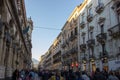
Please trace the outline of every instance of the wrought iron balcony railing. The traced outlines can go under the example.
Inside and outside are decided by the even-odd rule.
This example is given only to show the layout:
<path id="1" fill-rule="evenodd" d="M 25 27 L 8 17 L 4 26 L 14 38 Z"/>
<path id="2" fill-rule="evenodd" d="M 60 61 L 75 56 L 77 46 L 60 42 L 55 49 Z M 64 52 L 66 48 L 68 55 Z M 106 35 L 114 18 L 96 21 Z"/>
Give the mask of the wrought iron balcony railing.
<path id="1" fill-rule="evenodd" d="M 87 58 L 85 57 L 84 58 L 83 56 L 82 61 L 84 64 L 87 62 Z"/>
<path id="2" fill-rule="evenodd" d="M 117 6 L 116 11 L 120 16 L 120 2 Z"/>
<path id="3" fill-rule="evenodd" d="M 53 60 L 53 63 L 56 63 L 61 62 L 61 58 L 57 58 Z"/>
<path id="4" fill-rule="evenodd" d="M 101 13 L 104 9 L 104 4 L 103 3 L 99 3 L 97 7 L 96 8 L 96 13 Z"/>
<path id="5" fill-rule="evenodd" d="M 89 39 L 87 42 L 87 46 L 89 47 L 93 47 L 95 44 L 95 39 Z"/>
<path id="6" fill-rule="evenodd" d="M 80 24 L 80 27 L 83 28 L 85 27 L 85 22 L 83 20 Z"/>
<path id="7" fill-rule="evenodd" d="M 108 54 L 108 52 L 106 51 L 102 52 L 100 52 L 100 57 L 99 55 L 100 59 L 105 59 L 109 57 Z"/>
<path id="8" fill-rule="evenodd" d="M 98 42 L 102 44 L 105 44 L 105 42 L 107 38 L 107 34 L 105 33 L 101 33 L 96 36 Z"/>
<path id="9" fill-rule="evenodd" d="M 65 48 L 66 47 L 66 43 L 64 43 L 60 45 L 62 46 L 60 47 Z"/>
<path id="10" fill-rule="evenodd" d="M 118 24 L 113 27 L 109 29 L 108 28 L 109 33 L 109 37 L 110 35 L 113 39 L 114 38 L 120 37 L 120 23 Z"/>
<path id="11" fill-rule="evenodd" d="M 86 44 L 81 44 L 80 46 L 80 50 L 83 51 L 87 50 L 86 49 Z"/>
<path id="12" fill-rule="evenodd" d="M 90 55 L 89 58 L 90 61 L 93 62 L 94 62 L 96 58 L 95 57 L 94 55 Z"/>
<path id="13" fill-rule="evenodd" d="M 106 18 L 104 17 L 99 17 L 98 23 L 100 24 L 100 23 L 104 22 Z"/>
<path id="14" fill-rule="evenodd" d="M 77 47 L 75 47 L 71 49 L 70 51 L 71 55 L 73 53 L 77 53 L 78 52 Z"/>
<path id="15" fill-rule="evenodd" d="M 68 39 L 71 41 L 75 40 L 77 37 L 77 35 L 73 35 Z"/>
<path id="16" fill-rule="evenodd" d="M 93 20 L 93 14 L 89 14 L 87 17 L 87 21 L 90 22 Z"/>

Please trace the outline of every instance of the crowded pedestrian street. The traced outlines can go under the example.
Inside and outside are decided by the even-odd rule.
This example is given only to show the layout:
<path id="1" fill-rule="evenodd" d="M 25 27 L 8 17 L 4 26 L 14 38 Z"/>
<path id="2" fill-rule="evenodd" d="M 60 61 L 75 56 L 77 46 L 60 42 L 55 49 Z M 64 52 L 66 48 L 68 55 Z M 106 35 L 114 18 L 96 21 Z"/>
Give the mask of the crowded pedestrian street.
<path id="1" fill-rule="evenodd" d="M 48 70 L 44 70 L 40 69 L 39 71 L 35 70 L 29 70 L 31 71 L 27 70 L 20 70 L 22 71 L 15 70 L 13 73 L 12 80 L 120 80 L 120 75 L 119 71 L 112 71 L 108 72 L 104 70 L 102 71 L 101 72 L 99 68 L 97 68 L 95 72 L 89 73 L 86 71 L 82 71 L 82 72 L 78 70 L 74 72 L 73 71 L 71 68 L 69 71 L 65 70 L 60 70 L 62 71 L 56 70 L 52 70 L 54 71 Z"/>
<path id="2" fill-rule="evenodd" d="M 120 80 L 120 0 L 0 0 L 0 80 Z"/>

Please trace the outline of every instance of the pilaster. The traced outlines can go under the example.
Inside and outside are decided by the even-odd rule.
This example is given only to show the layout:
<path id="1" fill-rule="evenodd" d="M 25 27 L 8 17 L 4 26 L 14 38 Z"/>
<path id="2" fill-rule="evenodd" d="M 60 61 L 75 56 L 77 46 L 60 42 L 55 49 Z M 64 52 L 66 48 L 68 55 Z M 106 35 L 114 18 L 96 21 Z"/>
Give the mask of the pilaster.
<path id="1" fill-rule="evenodd" d="M 12 42 L 10 42 L 9 50 L 8 54 L 9 54 L 7 57 L 6 68 L 6 72 L 5 76 L 8 78 L 12 77 L 12 53 L 13 55 L 12 48 Z"/>

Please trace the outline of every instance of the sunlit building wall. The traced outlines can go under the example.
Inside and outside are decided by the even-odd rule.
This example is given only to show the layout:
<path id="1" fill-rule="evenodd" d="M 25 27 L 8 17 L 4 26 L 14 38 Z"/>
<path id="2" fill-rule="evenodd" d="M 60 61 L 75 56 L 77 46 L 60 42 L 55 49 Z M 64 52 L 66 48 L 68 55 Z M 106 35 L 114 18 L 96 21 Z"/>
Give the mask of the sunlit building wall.
<path id="1" fill-rule="evenodd" d="M 119 0 L 85 0 L 84 2 L 86 1 L 86 3 L 83 8 L 80 12 L 79 18 L 80 34 L 80 49 L 81 59 L 80 57 L 81 69 L 84 70 L 91 71 L 95 71 L 95 68 L 98 67 L 102 70 L 104 69 L 109 70 L 115 70 L 119 68 L 120 66 L 119 62 L 120 62 L 119 58 L 120 48 L 120 41 L 119 32 L 120 12 L 120 5 L 119 7 L 120 2 Z"/>
<path id="2" fill-rule="evenodd" d="M 112 70 L 116 70 L 120 68 L 120 1 L 118 0 L 84 0 L 84 2 L 75 8 L 68 19 L 65 23 L 62 29 L 61 34 L 61 57 L 62 69 L 73 69 L 75 70 L 77 68 L 83 71 L 84 70 L 91 72 L 94 71 L 97 67 L 101 70 L 105 69 L 109 71 Z M 58 46 L 54 45 L 57 41 L 56 41 L 52 44 L 53 46 L 52 51 L 53 57 L 56 53 L 56 51 L 55 51 L 57 47 Z M 54 60 L 52 57 L 52 63 Z M 55 67 L 51 68 L 54 69 Z"/>

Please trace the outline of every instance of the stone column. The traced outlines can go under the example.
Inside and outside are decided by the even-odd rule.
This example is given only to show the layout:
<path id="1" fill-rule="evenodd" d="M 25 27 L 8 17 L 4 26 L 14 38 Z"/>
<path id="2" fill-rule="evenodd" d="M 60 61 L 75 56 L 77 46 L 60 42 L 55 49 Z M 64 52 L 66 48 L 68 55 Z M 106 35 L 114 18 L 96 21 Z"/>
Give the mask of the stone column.
<path id="1" fill-rule="evenodd" d="M 23 53 L 20 53 L 20 68 L 23 69 Z"/>
<path id="2" fill-rule="evenodd" d="M 20 62 L 20 52 L 18 52 L 18 57 L 17 58 L 18 64 L 17 68 L 20 70 L 21 65 Z"/>
<path id="3" fill-rule="evenodd" d="M 3 42 L 0 41 L 0 47 L 3 47 L 1 48 L 0 49 L 2 49 L 0 53 L 1 54 L 0 57 L 1 61 L 0 59 L 0 79 L 4 79 L 5 77 L 4 73 L 5 75 L 5 64 L 4 66 L 5 61 L 4 58 L 5 60 L 6 48 L 6 40 L 4 36 L 5 29 L 5 25 L 3 23 L 2 36 L 3 39 L 2 40 Z M 0 4 L 1 8 L 0 13 L 1 11 L 1 20 L 2 22 L 6 22 L 7 20 L 7 11 L 5 7 L 5 2 L 4 1 L 6 0 L 0 0 L 0 1 L 2 4 Z M 3 2 L 1 2 L 1 1 L 2 1 Z"/>
<path id="4" fill-rule="evenodd" d="M 3 44 L 4 46 L 3 42 L 4 44 L 3 39 L 4 34 L 3 36 L 4 31 L 4 27 L 1 21 L 0 22 L 0 80 L 2 78 L 2 74 L 3 70 L 2 72 L 3 68 L 2 62 L 3 52 Z"/>
<path id="5" fill-rule="evenodd" d="M 3 27 L 4 27 L 0 19 L 0 62 L 1 64 L 1 60 L 3 48 L 3 35 L 4 37 L 3 32 Z"/>
<path id="6" fill-rule="evenodd" d="M 12 43 L 11 41 L 10 43 L 8 55 L 9 54 L 7 57 L 6 68 L 6 77 L 8 78 L 12 77 L 12 57 L 13 59 L 12 55 L 13 56 Z"/>
<path id="7" fill-rule="evenodd" d="M 14 54 L 13 54 L 12 66 L 14 71 L 16 69 L 16 56 L 17 56 L 16 50 L 14 51 Z M 16 49 L 16 48 L 15 48 Z"/>
<path id="8" fill-rule="evenodd" d="M 1 74 L 1 78 L 4 79 L 5 78 L 4 73 L 5 75 L 5 62 L 4 58 L 5 60 L 6 48 L 6 43 L 5 38 L 3 44 L 2 50 L 3 48 L 1 59 L 1 72 L 2 70 Z"/>
<path id="9" fill-rule="evenodd" d="M 12 65 L 13 71 L 15 70 L 14 65 L 14 61 L 15 51 L 13 51 L 12 61 Z"/>

